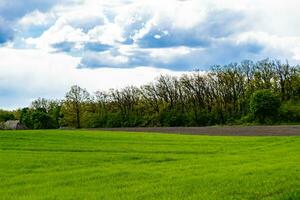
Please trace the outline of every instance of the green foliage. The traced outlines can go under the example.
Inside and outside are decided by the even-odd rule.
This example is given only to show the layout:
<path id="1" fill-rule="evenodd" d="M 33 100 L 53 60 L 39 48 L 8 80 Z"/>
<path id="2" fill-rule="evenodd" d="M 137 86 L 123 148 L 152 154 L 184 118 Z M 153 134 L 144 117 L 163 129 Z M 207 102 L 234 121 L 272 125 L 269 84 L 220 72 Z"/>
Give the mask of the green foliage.
<path id="1" fill-rule="evenodd" d="M 84 109 L 88 108 L 88 103 L 90 96 L 86 89 L 84 89 L 76 85 L 75 85 L 71 87 L 70 91 L 67 92 L 65 101 L 64 102 L 62 108 L 62 114 L 65 118 L 64 119 L 63 124 L 70 127 L 74 127 L 78 128 L 82 127 L 82 118 L 84 111 L 85 113 Z"/>
<path id="2" fill-rule="evenodd" d="M 250 103 L 250 107 L 251 111 L 255 118 L 259 120 L 259 122 L 264 123 L 266 122 L 266 119 L 272 119 L 272 120 L 276 119 L 280 105 L 280 99 L 273 93 L 269 90 L 259 90 L 254 93 L 251 98 Z"/>
<path id="3" fill-rule="evenodd" d="M 35 101 L 34 101 L 31 108 L 25 108 L 21 110 L 20 122 L 28 128 L 31 129 L 52 129 L 57 128 L 59 127 L 60 113 L 60 107 L 59 103 L 53 101 L 49 101 L 44 99 L 39 99 Z"/>
<path id="4" fill-rule="evenodd" d="M 255 118 L 253 114 L 251 113 L 249 114 L 244 116 L 239 119 L 236 120 L 234 124 L 239 125 L 249 125 L 253 124 L 254 121 L 255 123 Z"/>
<path id="5" fill-rule="evenodd" d="M 34 127 L 34 126 L 32 118 L 32 110 L 31 110 L 28 108 L 23 108 L 21 112 L 20 122 L 28 128 L 31 129 L 35 128 Z"/>
<path id="6" fill-rule="evenodd" d="M 300 101 L 291 101 L 293 100 L 286 102 L 282 104 L 279 110 L 280 120 L 283 122 L 296 123 L 300 121 Z"/>
<path id="7" fill-rule="evenodd" d="M 70 131 L 52 130 L 34 131 L 6 131 L 0 133 L 0 199 L 29 200 L 48 199 L 87 199 L 96 200 L 100 199 L 119 200 L 147 199 L 198 200 L 227 200 L 231 199 L 256 200 L 299 200 L 300 194 L 300 147 L 300 137 L 254 137 L 195 136 L 141 133 L 86 131 Z"/>
<path id="8" fill-rule="evenodd" d="M 122 120 L 123 122 L 122 115 L 118 112 L 116 113 L 109 113 L 107 119 L 106 125 L 104 126 L 109 127 L 122 127 Z"/>
<path id="9" fill-rule="evenodd" d="M 14 120 L 15 118 L 14 114 L 13 113 L 13 112 L 6 111 L 2 110 L 0 110 L 0 122 L 4 122 L 8 120 Z"/>
<path id="10" fill-rule="evenodd" d="M 47 114 L 45 111 L 37 110 L 32 112 L 32 117 L 33 129 L 51 129 L 58 128 L 57 125 L 51 115 Z"/>
<path id="11" fill-rule="evenodd" d="M 163 112 L 161 112 L 160 117 L 160 121 L 163 126 L 172 126 L 176 127 L 181 126 L 185 126 L 186 122 L 186 117 L 184 113 L 182 112 L 178 112 L 178 110 L 174 109 L 173 109 L 169 111 L 167 110 Z"/>

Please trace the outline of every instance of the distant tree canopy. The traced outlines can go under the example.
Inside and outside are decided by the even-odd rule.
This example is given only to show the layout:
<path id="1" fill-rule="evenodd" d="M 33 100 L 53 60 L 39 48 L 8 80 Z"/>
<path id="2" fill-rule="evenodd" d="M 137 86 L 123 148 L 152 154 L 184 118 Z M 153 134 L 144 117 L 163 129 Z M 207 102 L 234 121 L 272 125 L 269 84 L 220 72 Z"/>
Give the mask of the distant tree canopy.
<path id="1" fill-rule="evenodd" d="M 258 62 L 247 61 L 222 66 L 216 65 L 208 72 L 195 71 L 179 76 L 162 75 L 153 82 L 139 87 L 132 86 L 121 89 L 112 89 L 108 91 L 98 91 L 93 95 L 89 94 L 86 90 L 73 85 L 63 101 L 52 101 L 41 99 L 34 101 L 30 108 L 22 109 L 21 121 L 30 128 L 55 128 L 62 126 L 79 128 L 110 127 L 158 126 L 204 126 L 222 124 L 267 123 L 300 123 L 300 67 L 267 59 Z"/>
<path id="2" fill-rule="evenodd" d="M 8 111 L 0 110 L 0 122 L 4 122 L 10 120 L 14 120 L 16 118 L 13 112 Z"/>
<path id="3" fill-rule="evenodd" d="M 57 128 L 61 125 L 59 121 L 61 117 L 61 102 L 58 101 L 48 100 L 41 98 L 32 102 L 30 108 L 24 108 L 21 110 L 20 121 L 23 124 L 28 128 L 35 129 L 52 129 Z"/>

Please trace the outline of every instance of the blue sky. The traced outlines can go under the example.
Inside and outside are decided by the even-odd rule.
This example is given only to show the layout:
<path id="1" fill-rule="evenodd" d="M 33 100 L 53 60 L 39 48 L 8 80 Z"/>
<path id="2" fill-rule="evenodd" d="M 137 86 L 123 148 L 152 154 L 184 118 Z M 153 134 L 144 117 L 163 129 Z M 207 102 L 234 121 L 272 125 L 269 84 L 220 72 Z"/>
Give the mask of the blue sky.
<path id="1" fill-rule="evenodd" d="M 299 25 L 300 15 L 298 11 L 300 4 L 298 0 L 275 1 L 263 0 L 213 0 L 105 0 L 28 0 L 24 1 L 16 0 L 0 0 L 0 7 L 0 107 L 10 109 L 28 105 L 32 100 L 39 97 L 56 98 L 62 98 L 64 94 L 72 84 L 79 84 L 92 92 L 101 89 L 107 89 L 113 87 L 122 87 L 133 84 L 138 85 L 149 82 L 161 74 L 177 75 L 188 72 L 196 68 L 207 70 L 211 65 L 238 62 L 245 59 L 257 60 L 266 58 L 288 60 L 292 63 L 299 63 L 300 57 L 300 29 Z"/>

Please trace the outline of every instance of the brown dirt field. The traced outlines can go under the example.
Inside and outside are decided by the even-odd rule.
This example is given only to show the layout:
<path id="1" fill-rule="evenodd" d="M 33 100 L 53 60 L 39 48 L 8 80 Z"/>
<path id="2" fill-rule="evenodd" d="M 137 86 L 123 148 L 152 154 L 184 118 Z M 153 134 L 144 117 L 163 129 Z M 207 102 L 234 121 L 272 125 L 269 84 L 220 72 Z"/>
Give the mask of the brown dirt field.
<path id="1" fill-rule="evenodd" d="M 237 126 L 203 127 L 151 127 L 127 128 L 108 128 L 92 129 L 95 130 L 117 131 L 140 132 L 153 132 L 171 134 L 178 134 L 201 135 L 224 136 L 300 136 L 300 125 L 293 125 L 291 126 Z"/>

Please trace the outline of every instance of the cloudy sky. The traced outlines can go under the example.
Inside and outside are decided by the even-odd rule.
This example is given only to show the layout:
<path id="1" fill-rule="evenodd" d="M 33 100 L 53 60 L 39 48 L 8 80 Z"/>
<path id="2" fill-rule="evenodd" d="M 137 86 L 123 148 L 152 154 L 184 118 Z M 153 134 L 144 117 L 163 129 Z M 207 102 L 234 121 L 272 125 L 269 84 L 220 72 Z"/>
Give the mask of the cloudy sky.
<path id="1" fill-rule="evenodd" d="M 25 0 L 0 0 L 0 108 L 13 109 L 27 105 L 34 99 L 39 97 L 52 98 L 62 98 L 71 85 L 76 84 L 86 88 L 92 92 L 100 89 L 117 88 L 129 85 L 140 85 L 150 81 L 160 74 L 179 74 L 196 69 L 207 70 L 212 64 L 224 64 L 248 59 L 257 60 L 265 58 L 288 60 L 292 63 L 300 63 L 300 0 L 275 1 L 265 0 L 154 0 Z"/>

